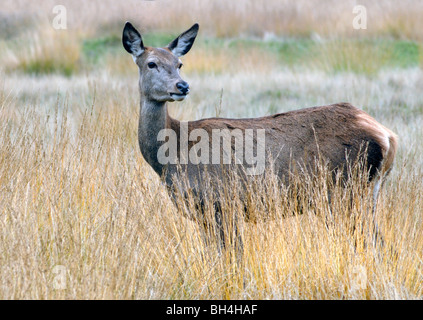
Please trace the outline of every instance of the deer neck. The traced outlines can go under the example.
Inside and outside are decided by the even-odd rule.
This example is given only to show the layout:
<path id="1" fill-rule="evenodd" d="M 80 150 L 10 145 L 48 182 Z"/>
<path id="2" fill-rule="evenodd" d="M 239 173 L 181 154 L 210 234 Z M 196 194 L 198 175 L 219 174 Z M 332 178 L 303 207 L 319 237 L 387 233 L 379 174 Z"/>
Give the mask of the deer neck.
<path id="1" fill-rule="evenodd" d="M 148 99 L 143 95 L 141 94 L 139 123 L 138 134 L 139 145 L 144 158 L 161 177 L 165 168 L 165 166 L 158 161 L 157 156 L 159 148 L 165 142 L 161 141 L 157 141 L 158 134 L 163 129 L 170 128 L 172 121 L 177 123 L 177 120 L 171 118 L 168 113 L 166 102 L 157 101 Z"/>

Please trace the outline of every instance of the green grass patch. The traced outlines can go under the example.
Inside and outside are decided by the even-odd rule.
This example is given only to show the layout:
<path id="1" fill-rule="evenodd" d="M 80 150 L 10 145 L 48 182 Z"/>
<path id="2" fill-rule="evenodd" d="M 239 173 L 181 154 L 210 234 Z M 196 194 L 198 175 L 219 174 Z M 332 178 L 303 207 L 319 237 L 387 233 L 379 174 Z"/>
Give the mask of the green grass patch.
<path id="1" fill-rule="evenodd" d="M 415 67 L 419 65 L 419 49 L 417 43 L 395 40 L 365 39 L 363 40 L 337 40 L 316 46 L 313 51 L 314 59 L 314 66 L 318 68 L 322 67 L 324 71 L 336 73 L 343 72 L 351 72 L 359 74 L 372 75 L 376 74 L 383 69 Z"/>
<path id="2" fill-rule="evenodd" d="M 88 39 L 83 40 L 82 45 L 82 54 L 84 62 L 86 63 L 88 67 L 95 67 L 105 56 L 118 54 L 120 49 L 123 49 L 121 39 L 118 35 L 109 35 L 107 36 L 98 38 Z"/>
<path id="3" fill-rule="evenodd" d="M 146 46 L 155 47 L 164 47 L 172 41 L 179 35 L 177 34 L 157 33 L 147 33 L 149 34 L 142 35 L 144 45 Z"/>
<path id="4" fill-rule="evenodd" d="M 420 47 L 417 43 L 410 41 L 396 41 L 392 44 L 392 48 L 391 52 L 390 57 L 393 63 L 400 67 L 406 68 L 407 67 L 411 67 L 418 66 L 420 62 L 422 52 L 420 51 Z"/>
<path id="5" fill-rule="evenodd" d="M 26 73 L 38 75 L 45 74 L 52 74 L 54 73 L 61 74 L 68 77 L 75 73 L 78 68 L 77 64 L 72 62 L 64 61 L 57 61 L 53 59 L 37 59 L 22 64 L 17 68 Z"/>
<path id="6" fill-rule="evenodd" d="M 24 37 L 20 39 L 12 39 L 6 42 L 6 46 L 9 56 L 13 58 L 3 64 L 4 68 L 7 72 L 11 72 L 16 71 L 25 73 L 38 75 L 45 74 L 61 74 L 68 77 L 80 71 L 82 66 L 80 58 L 81 56 L 81 49 L 80 40 L 69 33 L 62 33 L 51 31 L 37 34 L 31 37 Z M 25 46 L 22 46 L 21 42 L 25 42 Z"/>
<path id="7" fill-rule="evenodd" d="M 233 40 L 227 48 L 240 52 L 244 52 L 251 48 L 259 48 L 276 56 L 280 64 L 284 66 L 295 67 L 303 67 L 319 69 L 332 73 L 345 72 L 351 72 L 362 74 L 372 75 L 385 68 L 402 68 L 415 67 L 419 65 L 421 58 L 421 50 L 418 44 L 412 41 L 395 40 L 385 39 L 341 39 L 321 41 L 315 41 L 308 38 L 290 39 L 266 41 L 260 40 Z"/>
<path id="8" fill-rule="evenodd" d="M 229 57 L 238 57 L 247 56 L 251 53 L 264 52 L 264 58 L 271 57 L 278 63 L 273 67 L 308 68 L 322 70 L 329 73 L 350 72 L 372 76 L 381 70 L 389 68 L 406 68 L 418 66 L 421 62 L 421 49 L 417 42 L 392 39 L 341 39 L 317 41 L 310 38 L 295 38 L 267 40 L 257 39 L 234 39 L 205 37 L 196 39 L 194 51 L 196 47 L 212 54 L 222 52 Z M 84 61 L 95 66 L 105 55 L 120 55 L 125 53 L 121 43 L 120 35 L 110 35 L 104 37 L 84 40 L 82 46 Z M 146 46 L 163 47 L 177 36 L 161 33 L 149 33 L 142 37 Z M 233 63 L 240 63 L 238 60 Z"/>
<path id="9" fill-rule="evenodd" d="M 82 51 L 86 59 L 92 62 L 98 62 L 101 57 L 107 54 L 113 54 L 121 52 L 124 49 L 122 45 L 121 35 L 111 34 L 106 36 L 97 38 L 92 38 L 83 40 L 82 47 Z M 176 37 L 171 35 L 159 33 L 153 33 L 153 34 L 142 35 L 144 45 L 146 46 L 161 47 L 165 46 Z"/>

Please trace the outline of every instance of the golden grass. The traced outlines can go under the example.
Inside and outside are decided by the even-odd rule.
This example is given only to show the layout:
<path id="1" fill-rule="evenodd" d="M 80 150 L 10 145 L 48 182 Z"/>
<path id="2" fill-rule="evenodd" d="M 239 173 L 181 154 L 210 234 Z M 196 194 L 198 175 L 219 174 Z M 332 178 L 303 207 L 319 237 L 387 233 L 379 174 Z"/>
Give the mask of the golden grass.
<path id="1" fill-rule="evenodd" d="M 81 46 L 80 41 L 76 33 L 73 33 L 54 30 L 50 25 L 38 27 L 35 32 L 29 32 L 14 41 L 6 50 L 3 65 L 6 71 L 17 70 L 32 74 L 39 74 L 58 73 L 69 76 L 78 71 L 80 62 Z"/>
<path id="2" fill-rule="evenodd" d="M 382 192 L 377 212 L 377 220 L 385 239 L 385 246 L 371 245 L 371 191 L 357 183 L 352 189 L 355 193 L 352 210 L 347 208 L 342 190 L 334 197 L 333 215 L 329 215 L 327 198 L 319 181 L 310 180 L 306 187 L 313 202 L 303 201 L 303 215 L 282 217 L 299 209 L 289 195 L 274 187 L 262 200 L 253 197 L 264 193 L 260 186 L 253 189 L 251 205 L 256 215 L 270 214 L 274 219 L 240 223 L 244 238 L 243 261 L 235 260 L 231 249 L 219 256 L 216 245 L 205 245 L 199 224 L 185 218 L 173 205 L 158 178 L 140 156 L 136 138 L 138 110 L 135 74 L 131 79 L 103 77 L 100 73 L 87 80 L 96 79 L 96 84 L 87 86 L 79 79 L 73 78 L 60 83 L 60 90 L 69 94 L 57 96 L 57 92 L 44 90 L 43 105 L 37 97 L 44 86 L 58 80 L 52 77 L 39 78 L 36 83 L 29 77 L 17 76 L 5 82 L 0 105 L 0 119 L 3 124 L 0 134 L 0 204 L 1 220 L 0 259 L 1 265 L 0 298 L 7 299 L 266 299 L 412 299 L 422 297 L 423 201 L 421 186 L 423 175 L 420 156 L 422 136 L 420 129 L 421 113 L 413 119 L 392 116 L 388 110 L 371 109 L 381 120 L 400 134 L 401 145 L 394 170 Z M 298 107 L 324 91 L 327 100 L 336 99 L 336 85 L 347 85 L 354 100 L 366 98 L 375 106 L 377 100 L 387 109 L 390 102 L 382 102 L 381 90 L 388 93 L 393 80 L 400 78 L 394 73 L 389 81 L 370 82 L 364 98 L 359 96 L 362 80 L 356 75 L 333 78 L 316 74 L 275 73 L 260 75 L 247 73 L 229 78 L 224 74 L 207 79 L 203 75 L 193 76 L 190 82 L 197 87 L 191 99 L 171 109 L 191 109 L 193 101 L 204 99 L 203 92 L 209 87 L 225 86 L 222 115 L 228 114 L 231 104 L 243 114 L 262 115 L 264 109 L 248 110 L 250 93 L 246 89 L 256 83 L 256 90 L 263 92 L 276 85 L 284 85 L 288 91 L 303 84 L 297 103 Z M 397 85 L 396 90 L 411 104 L 416 103 L 410 94 L 422 79 L 419 72 L 406 86 Z M 224 208 L 229 214 L 242 214 L 242 208 L 236 196 Z M 63 289 L 55 287 L 58 265 L 66 271 L 66 282 Z M 364 228 L 362 233 L 351 233 L 351 227 Z M 17 90 L 26 97 L 23 104 L 21 96 L 14 95 Z M 21 83 L 22 89 L 14 88 L 17 82 Z M 216 105 L 220 94 L 216 90 Z M 332 222 L 326 227 L 327 217 Z"/>
<path id="3" fill-rule="evenodd" d="M 289 35 L 358 36 L 351 27 L 352 2 L 325 1 L 321 3 L 277 1 L 245 1 L 233 4 L 227 1 L 201 2 L 188 0 L 185 5 L 166 1 L 148 2 L 130 1 L 121 4 L 105 2 L 62 1 L 68 9 L 68 31 L 58 33 L 38 23 L 51 15 L 52 1 L 21 1 L 18 8 L 14 2 L 6 2 L 1 10 L 11 13 L 13 38 L 0 40 L 1 75 L 0 100 L 0 299 L 421 299 L 423 295 L 423 169 L 423 145 L 421 87 L 423 76 L 421 68 L 376 70 L 371 50 L 341 40 L 325 47 L 324 58 L 297 70 L 280 67 L 274 55 L 254 46 L 233 57 L 222 48 L 195 47 L 184 59 L 183 76 L 191 85 L 190 100 L 170 105 L 171 113 L 180 119 L 196 119 L 214 115 L 218 111 L 222 117 L 252 117 L 309 106 L 348 101 L 364 109 L 399 135 L 400 144 L 394 168 L 382 191 L 377 210 L 377 220 L 386 244 L 372 244 L 371 191 L 359 178 L 351 187 L 353 199 L 350 203 L 345 189 L 337 189 L 330 211 L 323 180 L 296 180 L 306 195 L 300 203 L 303 214 L 285 217 L 299 211 L 298 201 L 288 193 L 266 181 L 270 188 L 264 192 L 261 184 L 251 189 L 250 207 L 256 222 L 239 221 L 245 243 L 242 258 L 237 260 L 231 247 L 220 256 L 215 242 L 208 246 L 203 240 L 204 231 L 197 223 L 184 217 L 188 212 L 176 209 L 159 179 L 140 154 L 137 139 L 138 104 L 137 71 L 129 55 L 107 56 L 97 69 L 81 67 L 81 39 L 102 34 L 104 30 L 131 18 L 147 30 L 184 30 L 197 20 L 206 34 L 232 37 L 244 34 L 262 37 L 267 30 L 280 36 Z M 421 40 L 421 6 L 414 1 L 384 2 L 383 6 L 364 1 L 369 13 L 367 36 L 387 35 Z M 36 61 L 40 63 L 67 64 L 76 72 L 41 73 L 36 76 L 18 72 Z M 243 207 L 235 194 L 223 207 L 228 215 L 242 215 Z M 35 32 L 29 32 L 26 25 L 20 29 L 19 21 L 35 14 Z M 366 72 L 351 73 L 350 64 L 361 64 Z M 338 73 L 330 73 L 338 63 L 341 67 Z"/>

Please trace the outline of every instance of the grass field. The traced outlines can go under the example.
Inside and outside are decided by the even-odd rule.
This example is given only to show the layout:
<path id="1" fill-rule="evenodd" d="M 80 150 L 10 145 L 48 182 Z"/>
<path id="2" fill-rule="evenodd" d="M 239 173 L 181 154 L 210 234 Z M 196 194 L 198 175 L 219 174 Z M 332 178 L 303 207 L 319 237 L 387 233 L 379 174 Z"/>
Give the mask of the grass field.
<path id="1" fill-rule="evenodd" d="M 4 1 L 0 10 L 0 254 L 0 299 L 423 299 L 423 74 L 421 69 L 423 62 L 423 5 L 418 1 L 386 1 L 379 6 L 367 0 L 368 30 L 353 30 L 352 25 L 354 1 L 293 2 L 272 0 L 264 2 L 238 1 L 236 6 L 227 1 L 200 2 L 192 0 L 184 3 L 163 1 L 128 1 L 124 4 L 107 1 L 62 1 L 68 12 L 67 30 L 55 30 L 52 26 L 54 1 Z M 191 51 L 183 60 L 182 77 L 191 84 L 190 98 L 183 102 L 170 104 L 170 114 L 179 119 L 190 120 L 213 116 L 230 117 L 253 117 L 318 105 L 347 101 L 363 109 L 399 135 L 399 146 L 394 167 L 381 193 L 377 210 L 377 220 L 386 244 L 371 245 L 370 190 L 357 182 L 351 207 L 345 206 L 343 190 L 338 190 L 329 227 L 324 223 L 330 212 L 319 181 L 305 181 L 314 202 L 305 204 L 302 215 L 285 218 L 286 213 L 297 210 L 293 201 L 282 191 L 274 189 L 260 201 L 253 197 L 252 207 L 259 216 L 269 212 L 273 218 L 241 223 L 244 245 L 242 261 L 233 258 L 230 250 L 219 256 L 216 245 L 207 246 L 202 239 L 202 229 L 174 206 L 157 176 L 140 155 L 137 138 L 139 103 L 137 67 L 122 47 L 120 37 L 125 20 L 130 20 L 142 31 L 145 45 L 163 46 L 195 22 L 200 23 L 200 33 Z M 224 208 L 228 214 L 237 215 L 243 212 L 237 197 Z M 351 233 L 351 226 L 363 226 L 363 233 Z M 252 194 L 261 195 L 259 186 Z"/>

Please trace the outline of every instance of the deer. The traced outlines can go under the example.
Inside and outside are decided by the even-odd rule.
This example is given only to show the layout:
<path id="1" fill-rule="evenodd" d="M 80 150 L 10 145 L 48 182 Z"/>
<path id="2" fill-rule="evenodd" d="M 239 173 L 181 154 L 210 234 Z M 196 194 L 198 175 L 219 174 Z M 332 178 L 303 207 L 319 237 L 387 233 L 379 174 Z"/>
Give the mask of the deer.
<path id="1" fill-rule="evenodd" d="M 189 147 L 193 147 L 198 138 L 204 136 L 213 137 L 213 133 L 219 130 L 230 134 L 218 136 L 215 140 L 225 140 L 230 152 L 247 143 L 248 136 L 255 143 L 257 152 L 265 153 L 264 168 L 270 168 L 284 184 L 289 184 L 289 178 L 292 163 L 315 170 L 316 158 L 323 157 L 328 168 L 334 172 L 345 169 L 354 159 L 363 158 L 366 166 L 361 169 L 368 172 L 369 182 L 374 182 L 373 196 L 376 202 L 381 185 L 392 168 L 397 148 L 397 135 L 360 109 L 348 103 L 340 103 L 306 108 L 255 118 L 236 119 L 215 117 L 185 122 L 172 118 L 168 112 L 167 103 L 184 100 L 189 94 L 190 90 L 189 84 L 181 78 L 180 70 L 183 64 L 180 58 L 191 50 L 200 28 L 197 23 L 177 37 L 166 46 L 158 48 L 145 46 L 141 35 L 130 22 L 126 22 L 123 30 L 122 41 L 124 49 L 130 53 L 139 70 L 140 111 L 139 116 L 138 135 L 139 147 L 145 160 L 163 180 L 172 198 L 176 199 L 176 194 L 192 193 L 198 201 L 201 212 L 203 198 L 211 192 L 215 194 L 215 218 L 221 245 L 225 248 L 225 240 L 222 228 L 224 217 L 220 208 L 218 187 L 214 187 L 224 180 L 225 173 L 235 167 L 239 175 L 246 177 L 246 170 L 237 170 L 246 166 L 246 159 L 233 160 L 232 166 L 217 156 L 217 161 L 198 161 L 197 152 L 189 153 L 195 157 L 187 159 L 187 148 L 183 146 L 183 137 L 195 137 L 188 140 Z M 210 160 L 217 153 L 222 156 L 224 150 L 209 140 L 202 144 L 203 160 Z M 163 147 L 174 157 L 163 162 Z M 244 137 L 245 141 L 238 143 L 240 138 Z M 246 154 L 248 150 L 241 150 L 241 154 Z M 264 171 L 258 169 L 259 175 Z"/>

